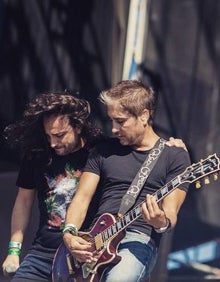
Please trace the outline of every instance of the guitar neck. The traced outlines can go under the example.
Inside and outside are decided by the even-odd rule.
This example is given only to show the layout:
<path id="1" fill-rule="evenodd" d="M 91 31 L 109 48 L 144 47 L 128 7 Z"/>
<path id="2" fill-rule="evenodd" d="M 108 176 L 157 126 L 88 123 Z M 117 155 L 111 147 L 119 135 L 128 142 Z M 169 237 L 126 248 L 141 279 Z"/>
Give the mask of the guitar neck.
<path id="1" fill-rule="evenodd" d="M 186 168 L 184 172 L 174 178 L 161 188 L 156 191 L 153 195 L 158 203 L 160 201 L 164 198 L 171 192 L 185 182 L 192 183 L 202 178 L 206 177 L 219 171 L 220 169 L 220 160 L 215 153 L 212 155 L 208 156 L 208 158 L 200 160 L 200 162 L 193 164 Z M 134 221 L 142 215 L 141 210 L 142 204 L 146 201 L 143 201 L 136 206 L 127 213 L 121 217 L 116 220 L 116 221 L 103 231 L 96 235 L 101 237 L 101 242 L 105 242 L 114 237 L 120 232 L 130 225 Z"/>
<path id="2" fill-rule="evenodd" d="M 137 205 L 127 213 L 123 216 L 117 219 L 115 223 L 108 227 L 107 229 L 102 232 L 102 237 L 103 241 L 107 241 L 129 226 L 129 225 L 142 215 L 141 210 L 142 204 L 146 201 L 143 201 Z M 155 198 L 157 202 L 158 202 L 168 195 L 168 194 L 180 185 L 178 177 L 176 177 L 154 193 L 153 195 Z"/>
<path id="3" fill-rule="evenodd" d="M 177 176 L 161 188 L 154 193 L 153 195 L 157 202 L 161 201 L 164 198 L 171 192 L 178 187 L 181 183 L 180 179 L 179 181 L 179 176 Z"/>

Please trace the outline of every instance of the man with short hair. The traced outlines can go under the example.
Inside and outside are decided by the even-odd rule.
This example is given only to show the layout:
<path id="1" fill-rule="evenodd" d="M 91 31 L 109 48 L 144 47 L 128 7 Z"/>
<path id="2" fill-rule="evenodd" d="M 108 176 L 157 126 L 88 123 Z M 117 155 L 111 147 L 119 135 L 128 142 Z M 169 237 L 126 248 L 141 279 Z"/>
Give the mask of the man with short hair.
<path id="1" fill-rule="evenodd" d="M 136 80 L 129 80 L 121 82 L 100 94 L 100 100 L 106 105 L 108 115 L 112 122 L 112 132 L 117 136 L 97 145 L 92 151 L 88 159 L 81 177 L 77 191 L 67 211 L 64 232 L 64 243 L 79 265 L 82 261 L 83 271 L 80 275 L 98 277 L 99 281 L 112 282 L 127 282 L 146 281 L 155 264 L 161 235 L 176 225 L 178 212 L 185 199 L 189 184 L 185 183 L 170 193 L 158 203 L 153 195 L 169 181 L 185 170 L 191 164 L 188 152 L 182 148 L 165 146 L 158 160 L 143 186 L 136 200 L 136 205 L 141 204 L 142 215 L 133 220 L 125 216 L 126 226 L 125 236 L 121 239 L 119 234 L 109 243 L 105 238 L 111 237 L 110 233 L 114 233 L 114 229 L 121 228 L 119 225 L 105 230 L 112 218 L 108 216 L 102 219 L 102 215 L 106 213 L 120 218 L 119 209 L 122 197 L 124 196 L 144 161 L 160 138 L 153 128 L 152 124 L 155 107 L 155 93 L 151 88 Z M 89 205 L 93 197 L 99 189 L 101 196 L 98 206 L 98 210 L 94 219 L 95 226 L 91 232 L 99 235 L 89 239 L 79 235 L 78 231 L 81 227 L 88 211 Z M 116 253 L 122 258 L 115 263 L 111 263 Z M 71 273 L 70 277 L 76 278 L 78 266 Z M 118 235 L 120 244 L 114 245 Z M 97 227 L 104 231 L 99 233 Z M 139 211 L 135 209 L 134 214 Z M 129 220 L 130 224 L 126 225 Z"/>

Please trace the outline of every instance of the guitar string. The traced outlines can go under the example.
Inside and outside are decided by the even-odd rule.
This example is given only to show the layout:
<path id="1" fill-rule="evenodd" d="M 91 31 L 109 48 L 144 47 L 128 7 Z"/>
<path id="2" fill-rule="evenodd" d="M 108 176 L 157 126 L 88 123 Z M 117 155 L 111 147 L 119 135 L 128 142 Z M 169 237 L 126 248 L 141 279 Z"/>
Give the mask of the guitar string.
<path id="1" fill-rule="evenodd" d="M 141 216 L 141 212 L 137 213 L 136 214 L 136 210 L 140 210 L 142 204 L 146 201 L 143 201 L 130 211 L 120 218 L 116 218 L 116 221 L 104 230 L 94 236 L 90 242 L 95 245 L 95 239 L 99 236 L 101 236 L 102 241 L 105 242 L 115 237 L 116 235 L 122 231 L 135 220 L 139 217 Z M 181 175 L 179 175 L 169 182 L 162 187 L 153 194 L 152 194 L 155 198 L 157 202 L 161 200 L 166 196 L 175 188 L 182 182 L 180 181 L 179 180 Z M 189 175 L 196 177 L 190 181 L 193 182 L 197 180 L 202 177 L 206 176 L 211 173 L 214 173 L 214 169 L 213 166 L 209 172 L 210 173 L 205 173 L 203 169 L 202 174 L 204 175 L 197 176 L 193 175 L 191 170 L 188 174 L 187 176 L 189 179 Z M 202 163 L 206 161 L 208 158 L 207 159 L 202 161 L 187 168 L 187 171 L 194 168 L 195 171 L 195 166 L 202 166 Z M 212 163 L 215 167 L 217 165 L 213 160 Z M 116 231 L 117 232 L 112 231 L 113 226 Z M 213 157 L 217 154 L 215 154 L 210 157 Z M 203 165 L 203 168 L 205 168 L 205 165 Z M 219 168 L 215 170 L 219 170 Z M 120 226 L 119 228 L 117 227 Z"/>

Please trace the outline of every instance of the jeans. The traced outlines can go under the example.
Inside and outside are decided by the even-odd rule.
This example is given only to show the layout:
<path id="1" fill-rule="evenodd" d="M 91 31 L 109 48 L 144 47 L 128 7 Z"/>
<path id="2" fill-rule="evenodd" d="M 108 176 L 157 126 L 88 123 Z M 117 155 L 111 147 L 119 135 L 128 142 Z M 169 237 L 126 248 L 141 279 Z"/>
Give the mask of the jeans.
<path id="1" fill-rule="evenodd" d="M 120 244 L 118 249 L 118 253 L 122 258 L 120 262 L 115 265 L 106 268 L 106 269 L 101 280 L 103 282 L 131 282 L 146 281 L 150 274 L 156 262 L 157 254 L 157 248 L 154 243 L 149 236 L 138 231 L 134 230 L 126 231 L 126 236 L 122 240 Z"/>
<path id="2" fill-rule="evenodd" d="M 16 272 L 11 281 L 12 282 L 26 282 L 24 281 L 33 282 L 46 282 L 51 281 L 51 276 L 53 260 L 54 259 L 41 256 L 34 254 L 27 254 L 24 258 L 19 268 Z"/>

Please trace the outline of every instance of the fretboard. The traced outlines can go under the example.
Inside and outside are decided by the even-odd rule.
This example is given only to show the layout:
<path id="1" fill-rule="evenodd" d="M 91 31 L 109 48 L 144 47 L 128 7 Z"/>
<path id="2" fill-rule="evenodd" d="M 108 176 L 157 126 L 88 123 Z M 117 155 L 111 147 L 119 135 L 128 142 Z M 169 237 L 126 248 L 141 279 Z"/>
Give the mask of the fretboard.
<path id="1" fill-rule="evenodd" d="M 117 219 L 117 221 L 111 225 L 106 229 L 99 234 L 102 238 L 102 241 L 105 242 L 115 236 L 120 232 L 127 227 L 138 218 L 141 216 L 141 207 L 144 202 L 145 201 L 143 201 L 132 209 L 127 213 L 123 216 Z M 153 194 L 157 202 L 158 202 L 164 198 L 180 184 L 178 176 L 169 182 Z"/>
<path id="2" fill-rule="evenodd" d="M 164 198 L 172 191 L 180 185 L 179 177 L 177 176 L 161 188 L 154 193 L 153 195 L 155 198 L 157 202 L 158 202 Z"/>
<path id="3" fill-rule="evenodd" d="M 219 171 L 220 169 L 220 160 L 215 153 L 212 155 L 208 156 L 208 158 L 204 159 L 197 163 L 193 164 L 185 169 L 183 173 L 177 176 L 153 194 L 157 202 L 161 201 L 164 198 L 171 192 L 181 184 L 187 182 L 192 183 L 202 178 L 206 177 Z M 146 201 L 143 201 L 136 206 L 127 213 L 121 217 L 117 219 L 114 223 L 101 232 L 96 235 L 97 239 L 104 244 L 113 237 L 114 237 L 120 232 L 127 227 L 138 218 L 141 216 L 141 210 L 142 204 Z"/>

